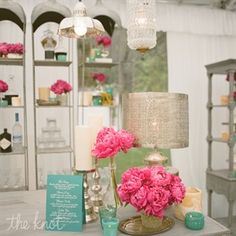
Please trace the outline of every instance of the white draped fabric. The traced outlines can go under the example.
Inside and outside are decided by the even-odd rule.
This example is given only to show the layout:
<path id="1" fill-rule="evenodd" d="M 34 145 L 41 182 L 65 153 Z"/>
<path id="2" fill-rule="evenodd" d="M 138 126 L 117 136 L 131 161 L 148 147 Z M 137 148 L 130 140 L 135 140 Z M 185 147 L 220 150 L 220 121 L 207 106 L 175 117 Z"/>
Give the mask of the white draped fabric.
<path id="1" fill-rule="evenodd" d="M 205 65 L 218 61 L 230 58 L 235 58 L 236 52 L 236 37 L 212 36 L 208 36 L 185 33 L 181 33 L 167 32 L 168 58 L 168 79 L 169 91 L 174 92 L 181 92 L 189 94 L 189 147 L 181 150 L 172 150 L 172 164 L 180 170 L 180 174 L 187 186 L 197 186 L 204 191 L 204 201 L 205 207 L 207 197 L 205 183 L 205 171 L 207 167 L 207 144 L 206 140 L 207 134 L 207 111 L 206 107 L 208 87 Z M 227 167 L 228 148 L 227 144 L 213 144 L 213 167 L 218 168 Z M 214 109 L 213 114 L 213 133 L 215 137 L 219 137 L 223 131 L 227 131 L 227 127 L 220 123 L 228 120 L 228 110 L 220 108 L 219 110 Z M 213 102 L 220 104 L 220 95 L 228 93 L 228 82 L 225 81 L 225 76 L 216 76 L 213 82 Z M 227 206 L 225 200 L 220 196 L 214 197 L 213 207 L 214 209 L 213 213 L 216 217 L 226 213 Z"/>

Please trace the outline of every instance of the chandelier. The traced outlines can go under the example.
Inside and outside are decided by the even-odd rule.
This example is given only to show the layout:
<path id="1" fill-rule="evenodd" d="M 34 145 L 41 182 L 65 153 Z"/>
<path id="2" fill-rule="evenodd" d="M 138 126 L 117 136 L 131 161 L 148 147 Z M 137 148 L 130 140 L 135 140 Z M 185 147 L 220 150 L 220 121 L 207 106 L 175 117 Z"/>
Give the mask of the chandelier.
<path id="1" fill-rule="evenodd" d="M 127 3 L 127 12 L 129 16 L 128 19 L 127 32 L 127 36 L 128 44 L 129 48 L 136 50 L 142 53 L 143 53 L 150 49 L 155 47 L 156 43 L 156 21 L 155 17 L 156 7 L 155 0 L 128 0 Z"/>
<path id="2" fill-rule="evenodd" d="M 100 21 L 90 18 L 92 17 L 87 16 L 87 13 L 85 5 L 80 1 L 75 5 L 73 12 L 73 17 L 64 18 L 60 23 L 58 33 L 59 35 L 71 38 L 94 37 L 95 37 L 105 31 L 103 26 Z"/>

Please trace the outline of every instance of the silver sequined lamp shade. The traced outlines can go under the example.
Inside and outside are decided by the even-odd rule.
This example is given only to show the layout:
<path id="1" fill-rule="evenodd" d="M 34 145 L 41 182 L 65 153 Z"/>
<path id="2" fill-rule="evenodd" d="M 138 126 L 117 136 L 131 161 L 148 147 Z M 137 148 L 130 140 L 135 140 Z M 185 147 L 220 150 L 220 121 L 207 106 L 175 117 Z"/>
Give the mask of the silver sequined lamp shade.
<path id="1" fill-rule="evenodd" d="M 123 128 L 133 133 L 137 138 L 142 147 L 155 147 L 167 149 L 172 148 L 183 148 L 188 146 L 189 132 L 188 107 L 188 95 L 176 93 L 154 92 L 144 92 L 140 93 L 130 93 L 122 96 L 122 105 L 123 109 L 122 113 L 123 119 Z"/>

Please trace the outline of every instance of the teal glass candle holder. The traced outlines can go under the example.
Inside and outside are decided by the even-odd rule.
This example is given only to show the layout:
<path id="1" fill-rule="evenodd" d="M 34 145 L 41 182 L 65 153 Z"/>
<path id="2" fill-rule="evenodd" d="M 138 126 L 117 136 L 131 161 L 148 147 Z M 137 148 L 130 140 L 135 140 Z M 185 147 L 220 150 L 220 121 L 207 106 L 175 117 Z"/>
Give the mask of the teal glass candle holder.
<path id="1" fill-rule="evenodd" d="M 101 106 L 102 104 L 102 97 L 100 95 L 96 95 L 92 97 L 92 102 L 94 106 Z"/>
<path id="2" fill-rule="evenodd" d="M 109 219 L 107 220 L 114 218 L 116 218 L 116 214 L 117 210 L 115 207 L 109 206 L 101 206 L 99 209 L 99 214 L 101 227 L 103 228 L 102 221 L 102 219 Z"/>
<path id="3" fill-rule="evenodd" d="M 1 100 L 0 98 L 0 107 L 7 107 L 8 105 L 8 101 L 6 100 Z"/>
<path id="4" fill-rule="evenodd" d="M 106 219 L 102 219 L 103 231 L 103 235 L 106 236 L 116 236 L 117 234 L 119 222 L 119 219 L 117 218 L 109 218 L 111 219 L 104 218 Z"/>
<path id="5" fill-rule="evenodd" d="M 205 223 L 204 222 L 204 215 L 202 213 L 198 212 L 188 212 L 185 216 L 185 226 L 188 228 L 192 230 L 199 230 L 203 229 Z"/>

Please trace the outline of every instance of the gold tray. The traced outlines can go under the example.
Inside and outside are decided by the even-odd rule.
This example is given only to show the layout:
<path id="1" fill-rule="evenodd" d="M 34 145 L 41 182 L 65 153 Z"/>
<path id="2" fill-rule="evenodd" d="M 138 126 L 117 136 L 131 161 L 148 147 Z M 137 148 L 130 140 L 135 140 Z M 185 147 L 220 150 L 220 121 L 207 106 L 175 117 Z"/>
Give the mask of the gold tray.
<path id="1" fill-rule="evenodd" d="M 60 102 L 58 101 L 46 101 L 38 99 L 37 100 L 37 104 L 40 106 L 56 106 L 60 105 Z"/>
<path id="2" fill-rule="evenodd" d="M 157 229 L 147 228 L 142 225 L 141 220 L 141 216 L 135 216 L 121 221 L 119 225 L 119 230 L 122 232 L 126 234 L 140 236 L 145 236 L 152 235 L 156 234 L 161 233 L 170 229 L 174 226 L 175 223 L 173 219 L 165 216 L 163 219 L 162 225 L 158 228 Z"/>

